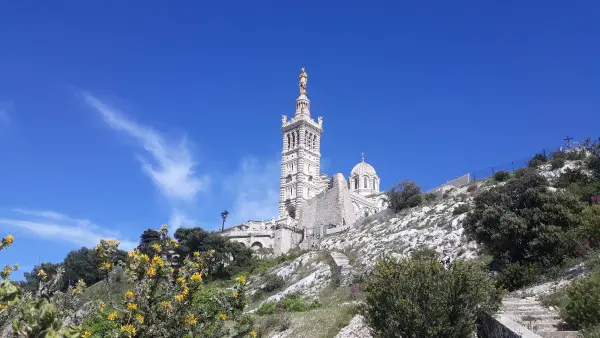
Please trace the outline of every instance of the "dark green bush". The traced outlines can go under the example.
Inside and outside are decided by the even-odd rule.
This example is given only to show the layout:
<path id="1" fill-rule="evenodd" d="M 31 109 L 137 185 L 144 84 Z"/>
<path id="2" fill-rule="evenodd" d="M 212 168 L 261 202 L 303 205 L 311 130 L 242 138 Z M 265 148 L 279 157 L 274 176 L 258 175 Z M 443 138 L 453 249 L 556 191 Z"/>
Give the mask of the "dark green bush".
<path id="1" fill-rule="evenodd" d="M 265 277 L 265 283 L 263 287 L 261 288 L 264 292 L 268 293 L 279 290 L 280 289 L 285 285 L 284 279 L 278 275 L 270 274 Z"/>
<path id="2" fill-rule="evenodd" d="M 424 194 L 424 197 L 425 201 L 429 202 L 433 201 L 437 199 L 437 195 L 433 193 L 426 193 L 428 194 Z"/>
<path id="3" fill-rule="evenodd" d="M 600 247 L 600 205 L 590 205 L 584 209 L 582 214 L 581 233 L 581 237 L 587 240 L 590 246 L 594 248 Z"/>
<path id="4" fill-rule="evenodd" d="M 562 188 L 567 188 L 570 184 L 577 183 L 581 183 L 586 184 L 590 182 L 590 177 L 586 174 L 579 168 L 571 169 L 573 168 L 567 168 L 559 177 L 556 183 L 556 186 Z"/>
<path id="5" fill-rule="evenodd" d="M 470 209 L 469 205 L 465 204 L 462 204 L 454 208 L 453 213 L 453 215 L 458 215 L 469 212 Z"/>
<path id="6" fill-rule="evenodd" d="M 555 170 L 561 168 L 565 165 L 565 158 L 554 158 L 550 160 L 551 168 L 553 170 Z"/>
<path id="7" fill-rule="evenodd" d="M 486 273 L 475 263 L 458 260 L 451 264 L 447 270 L 435 259 L 425 255 L 400 261 L 388 258 L 381 259 L 374 268 L 365 287 L 367 293 L 364 314 L 370 326 L 375 332 L 375 336 L 386 338 L 398 337 L 409 338 L 437 338 L 441 337 L 470 338 L 475 329 L 477 315 L 483 311 L 493 314 L 498 308 L 500 301 L 500 294 Z"/>
<path id="8" fill-rule="evenodd" d="M 389 207 L 395 212 L 397 212 L 410 207 L 415 206 L 421 203 L 421 196 L 420 198 L 421 189 L 415 182 L 411 181 L 403 181 L 392 187 L 392 188 L 386 193 L 389 201 Z M 413 197 L 418 196 L 420 197 Z"/>
<path id="9" fill-rule="evenodd" d="M 505 181 L 509 179 L 511 175 L 509 172 L 501 170 L 494 173 L 493 177 L 495 181 L 500 182 L 501 182 Z"/>
<path id="10" fill-rule="evenodd" d="M 547 189 L 548 181 L 533 169 L 518 171 L 515 177 L 502 186 L 498 186 L 483 192 L 475 198 L 475 207 L 466 217 L 464 225 L 466 235 L 471 239 L 483 244 L 496 259 L 502 261 L 550 265 L 560 263 L 572 253 L 576 240 L 570 234 L 580 223 L 583 206 L 576 197 L 569 193 L 562 191 L 552 192 Z"/>
<path id="11" fill-rule="evenodd" d="M 574 183 L 568 186 L 567 189 L 570 193 L 578 197 L 580 201 L 588 204 L 592 202 L 592 197 L 596 196 L 600 196 L 600 180 L 591 180 L 588 182 L 582 182 Z"/>
<path id="12" fill-rule="evenodd" d="M 408 197 L 407 203 L 409 207 L 415 207 L 420 205 L 423 201 L 423 195 L 419 194 L 418 195 L 414 195 L 409 198 Z"/>
<path id="13" fill-rule="evenodd" d="M 587 161 L 587 166 L 592 172 L 595 178 L 600 179 L 600 157 L 598 156 L 590 156 L 588 160 Z"/>
<path id="14" fill-rule="evenodd" d="M 533 264 L 520 264 L 519 262 L 513 263 L 510 262 L 505 265 L 500 273 L 497 277 L 498 286 L 506 289 L 512 291 L 531 284 L 538 278 L 538 274 Z"/>
<path id="15" fill-rule="evenodd" d="M 528 167 L 532 168 L 537 167 L 547 162 L 548 160 L 547 156 L 545 154 L 539 153 L 537 154 L 528 161 Z"/>
<path id="16" fill-rule="evenodd" d="M 578 329 L 589 328 L 600 325 L 600 274 L 596 273 L 573 282 L 573 283 L 566 288 L 566 293 L 568 300 L 566 307 L 560 309 L 561 316 L 566 323 L 571 326 Z"/>

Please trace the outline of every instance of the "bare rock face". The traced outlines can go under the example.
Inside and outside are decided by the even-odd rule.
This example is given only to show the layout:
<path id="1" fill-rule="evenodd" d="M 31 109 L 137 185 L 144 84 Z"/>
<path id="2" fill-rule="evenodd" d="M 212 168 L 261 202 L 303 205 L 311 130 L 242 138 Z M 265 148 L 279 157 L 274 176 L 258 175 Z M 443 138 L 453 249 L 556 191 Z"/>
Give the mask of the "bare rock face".
<path id="1" fill-rule="evenodd" d="M 372 336 L 369 328 L 366 323 L 365 318 L 361 315 L 356 315 L 350 322 L 346 327 L 342 328 L 335 338 L 371 338 Z"/>
<path id="2" fill-rule="evenodd" d="M 469 241 L 463 233 L 462 223 L 467 214 L 454 215 L 454 209 L 461 205 L 473 203 L 473 198 L 467 191 L 467 187 L 454 190 L 448 194 L 447 198 L 436 203 L 408 209 L 398 214 L 384 214 L 379 218 L 372 218 L 368 221 L 358 222 L 346 232 L 327 236 L 320 242 L 320 249 L 327 251 L 337 251 L 345 253 L 351 260 L 354 256 L 356 263 L 360 263 L 368 268 L 374 265 L 379 257 L 384 254 L 399 258 L 408 256 L 412 251 L 421 247 L 428 247 L 436 250 L 441 257 L 446 256 L 453 258 L 459 257 L 467 259 L 477 257 L 477 247 L 476 243 Z"/>

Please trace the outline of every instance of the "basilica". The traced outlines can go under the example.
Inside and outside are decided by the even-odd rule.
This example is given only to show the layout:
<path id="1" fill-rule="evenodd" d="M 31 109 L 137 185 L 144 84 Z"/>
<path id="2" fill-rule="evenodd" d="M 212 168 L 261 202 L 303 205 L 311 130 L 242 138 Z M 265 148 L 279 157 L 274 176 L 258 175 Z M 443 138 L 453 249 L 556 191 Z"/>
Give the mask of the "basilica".
<path id="1" fill-rule="evenodd" d="M 377 212 L 387 207 L 387 197 L 380 189 L 380 179 L 373 166 L 364 161 L 364 153 L 362 159 L 351 171 L 347 179 L 341 174 L 335 174 L 332 178 L 321 172 L 321 158 L 320 147 L 323 130 L 323 118 L 319 116 L 315 121 L 311 115 L 311 104 L 307 94 L 308 73 L 302 68 L 298 79 L 299 95 L 296 101 L 294 116 L 289 119 L 286 115 L 282 115 L 282 154 L 278 218 L 267 222 L 259 221 L 250 221 L 227 229 L 221 234 L 252 248 L 272 248 L 276 254 L 284 253 L 295 247 L 308 248 L 317 245 L 319 239 L 328 234 L 345 230 L 352 226 L 357 219 Z"/>

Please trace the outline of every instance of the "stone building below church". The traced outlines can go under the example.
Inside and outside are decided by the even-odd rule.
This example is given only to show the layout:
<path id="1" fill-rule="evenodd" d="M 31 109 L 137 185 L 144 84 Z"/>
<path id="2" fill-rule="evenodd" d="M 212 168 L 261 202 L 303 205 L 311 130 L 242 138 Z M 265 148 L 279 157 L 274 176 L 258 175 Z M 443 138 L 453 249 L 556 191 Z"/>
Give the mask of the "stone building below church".
<path id="1" fill-rule="evenodd" d="M 308 249 L 317 245 L 318 241 L 329 233 L 342 231 L 352 226 L 357 219 L 377 212 L 387 207 L 386 194 L 380 191 L 380 179 L 373 166 L 364 161 L 364 153 L 362 161 L 355 165 L 347 179 L 340 172 L 331 178 L 326 174 L 321 172 L 321 137 L 323 133 L 323 118 L 319 116 L 315 122 L 311 115 L 311 103 L 307 95 L 308 75 L 303 67 L 298 79 L 299 91 L 294 115 L 289 121 L 286 115 L 282 115 L 282 156 L 280 182 L 280 196 L 278 206 L 278 218 L 267 222 L 249 221 L 225 230 L 222 234 L 253 249 L 272 248 L 275 254 L 284 253 L 295 247 Z"/>

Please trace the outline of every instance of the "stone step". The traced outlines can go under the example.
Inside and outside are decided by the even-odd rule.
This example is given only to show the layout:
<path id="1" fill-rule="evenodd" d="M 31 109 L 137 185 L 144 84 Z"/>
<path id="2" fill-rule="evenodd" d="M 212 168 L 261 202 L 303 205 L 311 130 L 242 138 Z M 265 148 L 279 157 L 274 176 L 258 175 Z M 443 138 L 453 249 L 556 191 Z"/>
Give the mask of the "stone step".
<path id="1" fill-rule="evenodd" d="M 556 331 L 554 332 L 538 332 L 540 336 L 544 337 L 545 338 L 578 338 L 582 337 L 579 333 L 578 331 Z"/>

